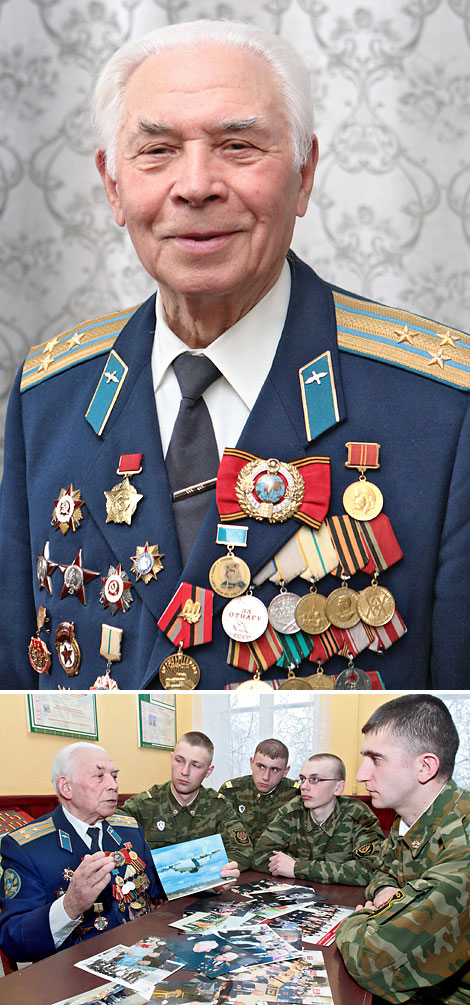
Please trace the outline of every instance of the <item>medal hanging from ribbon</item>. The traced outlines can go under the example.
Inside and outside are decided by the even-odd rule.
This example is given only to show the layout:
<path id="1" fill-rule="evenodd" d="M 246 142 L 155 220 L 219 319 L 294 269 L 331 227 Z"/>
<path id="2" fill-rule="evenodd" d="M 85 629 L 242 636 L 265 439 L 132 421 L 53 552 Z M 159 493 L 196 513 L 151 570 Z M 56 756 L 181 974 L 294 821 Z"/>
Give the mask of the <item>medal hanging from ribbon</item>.
<path id="1" fill-rule="evenodd" d="M 370 558 L 359 530 L 357 522 L 346 515 L 342 514 L 338 516 L 331 516 L 325 521 L 332 543 L 337 555 L 338 563 L 336 569 L 332 571 L 338 576 L 350 576 L 364 568 Z"/>
<path id="2" fill-rule="evenodd" d="M 313 649 L 314 645 L 313 637 L 305 632 L 300 631 L 295 634 L 289 635 L 278 633 L 278 638 L 282 646 L 282 655 L 277 661 L 277 666 L 289 669 L 293 663 L 297 668 L 304 660 L 308 660 L 309 656 Z"/>
<path id="3" fill-rule="evenodd" d="M 184 582 L 179 587 L 157 623 L 171 641 L 178 647 L 178 651 L 165 658 L 159 668 L 160 682 L 165 689 L 178 690 L 194 689 L 200 681 L 200 669 L 195 659 L 182 651 L 185 647 L 201 645 L 210 642 L 212 638 L 213 596 L 212 591 Z"/>
<path id="4" fill-rule="evenodd" d="M 373 638 L 369 645 L 370 651 L 381 652 L 387 649 L 402 637 L 407 631 L 405 623 L 396 608 L 392 618 L 386 625 L 373 628 Z"/>
<path id="5" fill-rule="evenodd" d="M 260 520 L 266 519 L 269 523 L 282 522 L 292 517 L 315 528 L 320 526 L 327 512 L 330 498 L 330 461 L 328 457 L 312 457 L 286 462 L 271 458 L 264 460 L 244 451 L 230 448 L 224 451 L 217 478 L 216 496 L 220 517 L 223 522 L 242 519 L 244 515 Z"/>
<path id="6" fill-rule="evenodd" d="M 266 631 L 257 639 L 250 642 L 240 642 L 230 638 L 227 656 L 227 663 L 247 672 L 258 676 L 261 671 L 265 671 L 276 663 L 283 653 L 283 648 L 276 632 L 269 624 Z"/>
<path id="7" fill-rule="evenodd" d="M 328 630 L 316 636 L 312 636 L 313 648 L 308 659 L 312 662 L 316 662 L 321 661 L 322 664 L 326 663 L 330 658 L 340 652 L 344 644 L 344 638 L 340 629 L 331 626 Z"/>
<path id="8" fill-rule="evenodd" d="M 123 481 L 114 486 L 111 490 L 104 492 L 106 500 L 106 522 L 123 523 L 130 525 L 138 504 L 144 496 L 137 491 L 129 479 L 133 476 L 142 472 L 142 452 L 134 454 L 124 454 L 120 456 L 118 468 L 116 473 L 123 476 Z"/>
<path id="9" fill-rule="evenodd" d="M 374 484 L 366 480 L 365 470 L 380 468 L 379 459 L 380 444 L 364 442 L 347 442 L 345 445 L 348 451 L 348 458 L 344 465 L 348 468 L 354 468 L 360 471 L 359 480 L 348 486 L 343 495 L 343 503 L 345 511 L 354 519 L 367 521 L 371 520 L 381 512 L 383 505 L 383 497 L 379 488 Z"/>

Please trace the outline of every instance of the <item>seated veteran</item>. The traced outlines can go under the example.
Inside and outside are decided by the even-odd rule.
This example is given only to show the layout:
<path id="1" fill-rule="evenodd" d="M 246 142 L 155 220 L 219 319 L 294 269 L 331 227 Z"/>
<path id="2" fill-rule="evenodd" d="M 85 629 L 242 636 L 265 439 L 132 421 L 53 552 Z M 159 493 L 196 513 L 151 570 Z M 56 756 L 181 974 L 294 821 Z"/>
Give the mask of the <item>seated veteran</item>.
<path id="1" fill-rule="evenodd" d="M 213 771 L 212 761 L 214 749 L 212 742 L 204 733 L 192 731 L 184 734 L 180 737 L 171 755 L 171 780 L 162 784 L 155 784 L 149 789 L 128 799 L 122 809 L 137 819 L 142 826 L 150 848 L 157 848 L 220 833 L 230 862 L 221 869 L 221 876 L 232 876 L 238 879 L 239 871 L 250 868 L 253 848 L 245 827 L 224 796 L 209 788 L 203 788 L 202 783 Z"/>
<path id="2" fill-rule="evenodd" d="M 149 849 L 137 821 L 116 811 L 118 795 L 117 769 L 104 749 L 94 744 L 78 742 L 59 750 L 52 764 L 52 779 L 59 798 L 59 806 L 52 812 L 4 837 L 2 844 L 3 875 L 0 881 L 0 948 L 15 961 L 36 961 L 64 948 L 93 936 L 106 928 L 116 927 L 150 910 L 152 900 L 163 896 Z M 133 886 L 126 895 L 122 893 L 125 875 Z"/>
<path id="3" fill-rule="evenodd" d="M 362 762 L 356 778 L 367 785 L 374 806 L 394 808 L 397 815 L 366 890 L 366 903 L 340 925 L 336 941 L 348 970 L 359 984 L 380 997 L 380 1001 L 423 1003 L 470 1003 L 470 928 L 469 915 L 470 893 L 470 792 L 459 788 L 452 777 L 459 738 L 447 706 L 437 696 L 412 694 L 395 699 L 377 708 L 363 728 Z"/>
<path id="4" fill-rule="evenodd" d="M 361 800 L 342 796 L 345 782 L 345 766 L 341 759 L 332 753 L 314 755 L 306 761 L 299 774 L 301 799 L 292 800 L 281 808 L 257 841 L 253 856 L 253 868 L 269 872 L 273 875 L 327 883 L 341 883 L 351 885 L 363 885 L 369 880 L 371 868 L 375 866 L 379 850 L 384 837 L 375 814 Z"/>
<path id="5" fill-rule="evenodd" d="M 298 795 L 298 783 L 286 777 L 289 770 L 288 760 L 289 756 L 288 748 L 279 740 L 272 738 L 259 742 L 250 761 L 251 773 L 224 782 L 219 790 L 230 802 L 235 810 L 240 816 L 247 830 L 253 845 L 284 803 Z"/>

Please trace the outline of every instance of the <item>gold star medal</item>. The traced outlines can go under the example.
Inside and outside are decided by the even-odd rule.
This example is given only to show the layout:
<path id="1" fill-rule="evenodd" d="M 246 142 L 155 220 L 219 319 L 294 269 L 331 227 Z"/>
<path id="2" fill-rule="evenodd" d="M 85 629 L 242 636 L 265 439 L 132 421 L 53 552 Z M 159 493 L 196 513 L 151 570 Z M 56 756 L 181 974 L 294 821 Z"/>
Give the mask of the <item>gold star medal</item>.
<path id="1" fill-rule="evenodd" d="M 131 570 L 136 576 L 136 581 L 142 579 L 145 584 L 148 584 L 152 578 L 157 579 L 158 574 L 163 568 L 163 564 L 161 560 L 164 556 L 159 550 L 158 545 L 150 545 L 147 540 L 145 546 L 137 546 L 135 556 L 130 556 L 133 562 Z"/>
<path id="2" fill-rule="evenodd" d="M 129 454 L 121 455 L 117 473 L 124 476 L 122 482 L 117 484 L 109 491 L 105 491 L 107 517 L 105 522 L 126 523 L 130 525 L 138 504 L 143 497 L 134 487 L 129 480 L 132 475 L 139 474 L 142 470 L 142 453 L 138 454 Z"/>

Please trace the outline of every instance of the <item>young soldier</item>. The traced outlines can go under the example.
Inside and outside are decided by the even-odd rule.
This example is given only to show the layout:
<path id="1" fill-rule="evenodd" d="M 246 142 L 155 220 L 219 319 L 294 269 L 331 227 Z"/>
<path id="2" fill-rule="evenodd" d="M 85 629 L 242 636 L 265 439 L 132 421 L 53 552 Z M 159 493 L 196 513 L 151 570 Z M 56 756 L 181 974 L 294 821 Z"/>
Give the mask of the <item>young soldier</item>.
<path id="1" fill-rule="evenodd" d="M 123 812 L 134 816 L 142 826 L 150 849 L 220 833 L 228 856 L 232 861 L 222 869 L 221 875 L 238 875 L 238 870 L 248 869 L 251 865 L 252 845 L 246 830 L 241 821 L 225 798 L 213 789 L 201 787 L 203 780 L 213 772 L 212 760 L 214 748 L 211 741 L 204 733 L 192 731 L 181 736 L 177 743 L 171 756 L 171 780 L 162 784 L 155 784 L 149 789 L 130 798 L 123 806 Z"/>
<path id="2" fill-rule="evenodd" d="M 398 815 L 384 844 L 379 864 L 366 890 L 367 903 L 340 926 L 336 941 L 349 971 L 361 985 L 389 1002 L 461 1003 L 470 1002 L 470 930 L 468 913 L 470 900 L 470 792 L 461 790 L 451 778 L 459 739 L 449 711 L 440 699 L 431 695 L 405 695 L 383 705 L 375 711 L 363 728 L 365 739 L 361 752 L 363 759 L 357 778 L 366 783 L 374 806 L 395 808 Z"/>
<path id="3" fill-rule="evenodd" d="M 370 877 L 371 867 L 375 866 L 383 836 L 377 817 L 361 800 L 341 796 L 345 782 L 345 765 L 335 754 L 315 754 L 306 761 L 299 776 L 301 800 L 294 800 L 282 807 L 256 843 L 252 868 L 270 872 L 275 876 L 283 876 L 329 883 L 364 885 Z"/>
<path id="4" fill-rule="evenodd" d="M 256 747 L 254 756 L 250 758 L 251 775 L 242 776 L 224 782 L 219 790 L 230 802 L 243 821 L 253 845 L 274 817 L 280 807 L 298 795 L 299 784 L 286 777 L 289 770 L 288 760 L 289 756 L 288 748 L 279 740 L 272 738 L 261 741 Z"/>

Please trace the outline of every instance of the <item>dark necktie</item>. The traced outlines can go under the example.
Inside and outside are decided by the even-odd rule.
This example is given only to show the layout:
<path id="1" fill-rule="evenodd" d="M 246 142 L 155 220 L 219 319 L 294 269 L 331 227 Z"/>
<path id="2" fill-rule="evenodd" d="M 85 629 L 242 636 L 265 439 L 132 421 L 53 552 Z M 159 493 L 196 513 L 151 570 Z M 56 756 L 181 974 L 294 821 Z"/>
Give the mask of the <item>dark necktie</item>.
<path id="1" fill-rule="evenodd" d="M 202 396 L 205 391 L 220 375 L 220 371 L 207 357 L 183 353 L 174 360 L 173 367 L 181 390 L 182 398 L 166 457 L 166 466 L 174 504 L 175 521 L 184 565 L 190 553 L 214 493 L 213 485 L 209 490 L 195 491 L 186 494 L 182 491 L 216 478 L 219 462 L 219 456 L 210 414 Z"/>
<path id="2" fill-rule="evenodd" d="M 90 854 L 94 854 L 96 852 L 100 850 L 99 839 L 99 827 L 90 827 L 87 829 L 87 833 L 91 840 Z"/>

